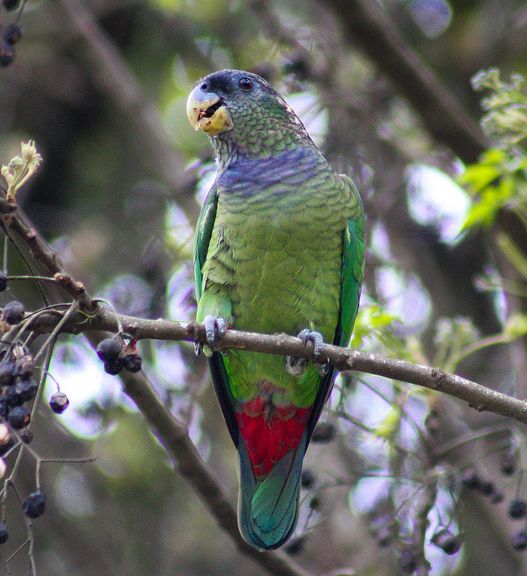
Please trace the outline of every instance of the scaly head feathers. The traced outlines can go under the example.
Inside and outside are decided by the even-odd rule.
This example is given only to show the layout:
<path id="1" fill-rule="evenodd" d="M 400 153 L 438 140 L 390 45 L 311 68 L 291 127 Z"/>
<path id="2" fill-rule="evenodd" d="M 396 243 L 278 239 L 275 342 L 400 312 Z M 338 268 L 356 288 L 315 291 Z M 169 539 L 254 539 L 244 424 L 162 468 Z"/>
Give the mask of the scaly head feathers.
<path id="1" fill-rule="evenodd" d="M 220 162 L 226 161 L 228 157 L 242 155 L 265 157 L 291 149 L 299 145 L 314 146 L 303 124 L 282 97 L 260 76 L 247 72 L 235 70 L 223 70 L 211 74 L 200 80 L 189 96 L 187 103 L 187 112 L 191 125 L 197 130 L 202 130 L 210 136 Z"/>

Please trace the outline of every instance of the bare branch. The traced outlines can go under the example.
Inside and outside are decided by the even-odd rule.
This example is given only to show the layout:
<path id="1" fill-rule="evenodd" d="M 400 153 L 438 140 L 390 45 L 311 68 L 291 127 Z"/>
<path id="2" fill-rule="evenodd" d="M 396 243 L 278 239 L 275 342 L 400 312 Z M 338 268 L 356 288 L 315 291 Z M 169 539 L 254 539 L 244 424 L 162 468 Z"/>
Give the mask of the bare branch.
<path id="1" fill-rule="evenodd" d="M 473 408 L 479 411 L 487 411 L 514 419 L 527 424 L 527 402 L 501 393 L 457 375 L 448 373 L 440 369 L 412 363 L 396 359 L 383 358 L 375 355 L 332 345 L 325 344 L 317 361 L 327 361 L 341 371 L 352 370 L 376 375 L 421 386 L 450 395 L 466 402 Z M 301 339 L 284 334 L 271 335 L 231 330 L 217 343 L 216 350 L 238 349 L 313 359 L 312 346 L 309 342 L 306 347 Z M 160 319 L 154 320 L 125 316 L 119 316 L 124 331 L 137 339 L 152 339 L 206 343 L 204 327 L 193 322 L 187 323 L 174 322 Z M 64 330 L 75 333 L 91 330 L 117 331 L 116 316 L 101 307 L 95 315 L 88 319 L 79 316 L 65 325 Z M 42 314 L 31 326 L 32 330 L 51 331 L 58 320 L 56 314 Z"/>
<path id="2" fill-rule="evenodd" d="M 467 113 L 460 104 L 437 78 L 429 67 L 406 43 L 386 16 L 376 2 L 365 0 L 320 0 L 323 5 L 331 5 L 339 21 L 343 23 L 343 32 L 350 42 L 359 44 L 388 78 L 392 81 L 395 88 L 403 94 L 422 118 L 425 126 L 437 140 L 450 148 L 465 162 L 473 162 L 489 146 L 479 126 Z"/>
<path id="3" fill-rule="evenodd" d="M 188 192 L 184 179 L 184 161 L 174 149 L 154 103 L 148 98 L 111 40 L 98 24 L 87 3 L 76 0 L 59 0 L 64 16 L 68 19 L 70 26 L 81 42 L 81 55 L 85 58 L 87 70 L 92 77 L 95 84 L 114 101 L 117 109 L 122 111 L 141 136 L 141 147 L 150 164 L 175 193 L 177 201 L 192 220 L 196 218 L 199 208 L 193 194 Z"/>

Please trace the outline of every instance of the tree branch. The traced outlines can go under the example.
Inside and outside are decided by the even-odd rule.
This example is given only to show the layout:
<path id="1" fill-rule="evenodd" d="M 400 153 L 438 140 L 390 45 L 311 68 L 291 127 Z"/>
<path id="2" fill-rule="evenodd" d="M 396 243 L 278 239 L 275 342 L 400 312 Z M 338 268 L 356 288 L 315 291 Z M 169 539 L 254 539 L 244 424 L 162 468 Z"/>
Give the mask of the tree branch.
<path id="1" fill-rule="evenodd" d="M 317 361 L 327 361 L 341 371 L 352 370 L 376 375 L 424 387 L 450 395 L 466 402 L 473 408 L 479 411 L 489 411 L 527 424 L 527 402 L 501 393 L 457 375 L 448 373 L 440 369 L 412 363 L 401 360 L 385 358 L 371 354 L 332 345 L 324 344 L 321 354 Z M 228 330 L 226 334 L 217 344 L 215 350 L 239 349 L 270 354 L 285 355 L 313 359 L 312 344 L 305 345 L 301 339 L 284 334 L 270 335 L 257 333 Z M 184 323 L 159 319 L 155 320 L 144 319 L 123 315 L 119 317 L 125 332 L 138 339 L 152 339 L 206 343 L 204 327 L 194 322 Z M 64 326 L 64 331 L 76 333 L 92 330 L 117 331 L 117 320 L 115 314 L 101 306 L 94 316 L 88 319 L 83 316 L 75 318 Z M 49 333 L 60 319 L 56 314 L 45 314 L 37 318 L 31 329 Z"/>
<path id="2" fill-rule="evenodd" d="M 222 529 L 229 535 L 240 552 L 250 557 L 271 574 L 278 576 L 312 576 L 281 553 L 275 551 L 263 554 L 247 545 L 240 536 L 237 526 L 236 514 L 212 472 L 200 457 L 189 436 L 187 428 L 171 414 L 154 390 L 144 372 L 134 374 L 123 372 L 121 376 L 125 392 L 134 402 L 144 417 L 151 430 L 177 466 L 178 471 L 193 488 Z M 80 312 L 65 321 L 61 333 L 70 329 L 77 333 L 84 332 L 91 345 L 95 346 L 103 337 L 106 330 L 115 331 L 117 324 L 115 314 L 92 299 L 82 284 L 76 281 L 63 269 L 60 259 L 22 211 L 11 206 L 8 214 L 1 215 L 0 219 L 8 236 L 21 248 L 30 253 L 33 260 L 54 277 L 60 287 L 79 304 Z M 46 314 L 42 325 L 53 329 L 53 322 L 48 321 L 55 316 L 55 326 L 64 319 L 64 314 L 53 314 Z M 28 331 L 37 329 L 40 324 L 40 314 L 27 324 Z M 136 319 L 126 325 L 125 331 L 133 333 Z"/>
<path id="3" fill-rule="evenodd" d="M 320 0 L 322 4 L 331 6 L 339 21 L 343 23 L 343 32 L 350 42 L 359 44 L 388 78 L 392 81 L 394 88 L 402 93 L 422 118 L 425 126 L 438 141 L 446 145 L 465 162 L 475 162 L 481 153 L 489 146 L 479 126 L 468 114 L 420 57 L 410 48 L 376 2 L 365 0 Z"/>

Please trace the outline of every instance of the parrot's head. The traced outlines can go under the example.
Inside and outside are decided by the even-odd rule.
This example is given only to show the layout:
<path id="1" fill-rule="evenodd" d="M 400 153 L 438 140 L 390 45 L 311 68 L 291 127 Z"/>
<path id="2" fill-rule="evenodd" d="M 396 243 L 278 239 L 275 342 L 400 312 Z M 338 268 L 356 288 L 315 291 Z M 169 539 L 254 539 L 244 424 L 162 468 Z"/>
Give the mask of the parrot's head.
<path id="1" fill-rule="evenodd" d="M 281 143 L 282 150 L 293 145 L 301 139 L 310 140 L 302 123 L 291 108 L 266 80 L 256 74 L 237 70 L 222 70 L 211 74 L 201 79 L 190 94 L 187 101 L 187 113 L 190 123 L 195 130 L 200 130 L 211 136 L 213 140 L 227 140 L 244 151 L 256 153 L 265 146 L 274 148 Z"/>

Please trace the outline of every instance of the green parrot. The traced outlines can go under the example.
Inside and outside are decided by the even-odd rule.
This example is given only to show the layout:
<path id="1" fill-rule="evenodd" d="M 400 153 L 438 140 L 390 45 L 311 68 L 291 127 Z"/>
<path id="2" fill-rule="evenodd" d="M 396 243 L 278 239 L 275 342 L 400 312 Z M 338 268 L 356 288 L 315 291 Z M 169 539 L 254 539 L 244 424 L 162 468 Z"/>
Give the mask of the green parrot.
<path id="1" fill-rule="evenodd" d="M 334 171 L 309 136 L 299 117 L 266 80 L 250 72 L 223 69 L 200 80 L 188 98 L 187 113 L 192 126 L 209 134 L 218 165 L 216 178 L 203 204 L 197 228 L 194 253 L 197 308 L 196 320 L 205 324 L 210 369 L 217 398 L 231 436 L 240 456 L 238 522 L 241 534 L 249 544 L 262 551 L 279 547 L 290 537 L 297 521 L 303 457 L 336 375 L 331 366 L 294 358 L 235 350 L 222 354 L 211 350 L 228 328 L 271 334 L 288 333 L 313 344 L 315 359 L 321 352 L 323 341 L 347 347 L 359 305 L 364 266 L 364 215 L 361 199 L 351 179 Z"/>

